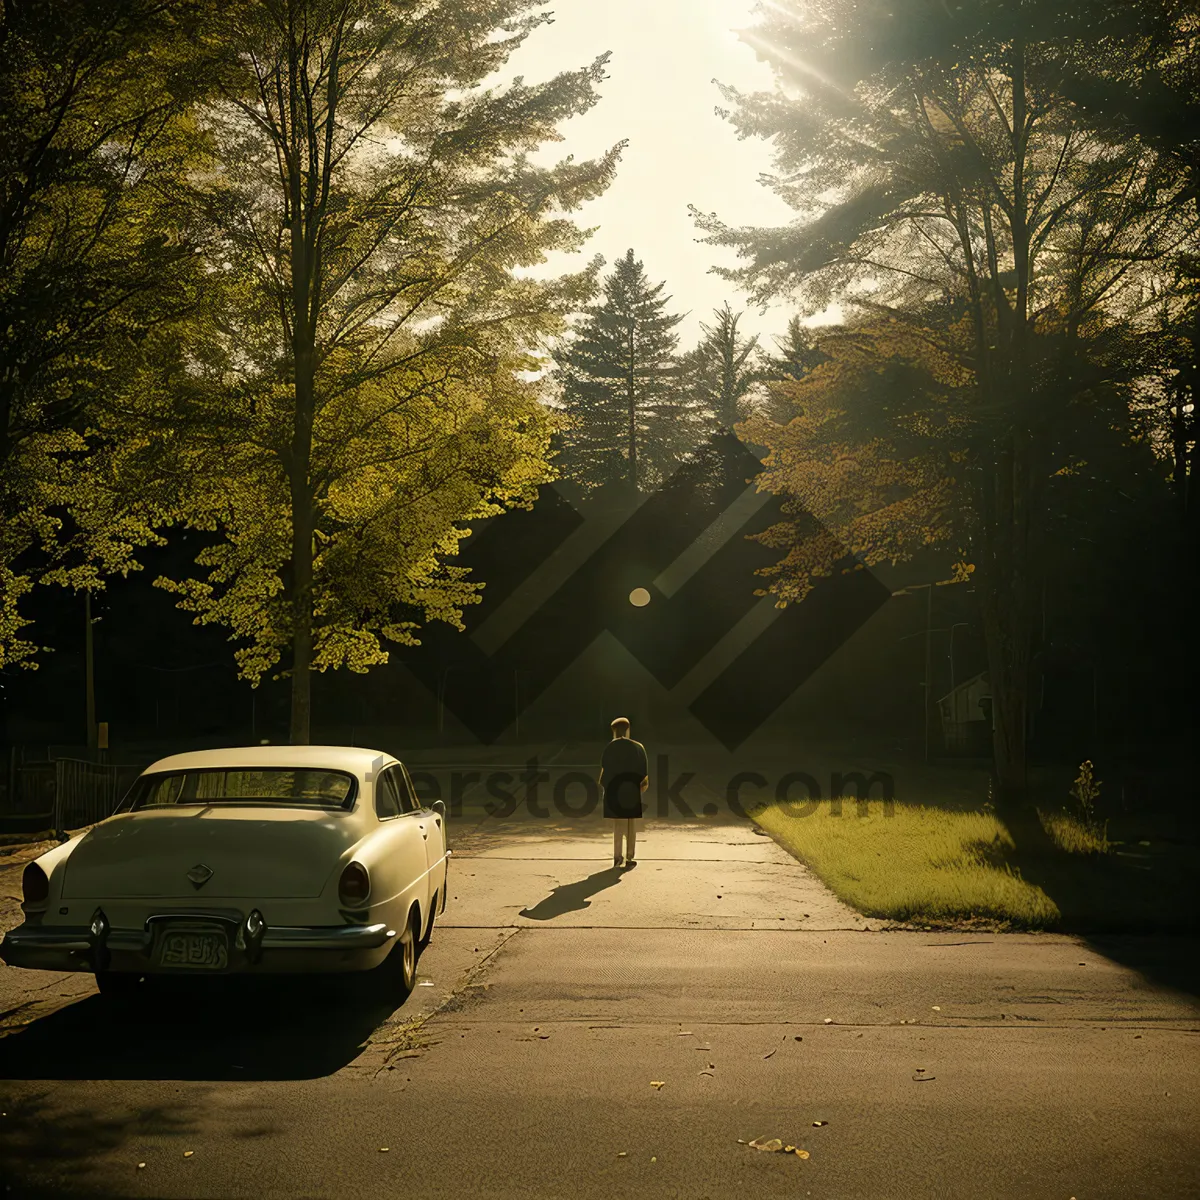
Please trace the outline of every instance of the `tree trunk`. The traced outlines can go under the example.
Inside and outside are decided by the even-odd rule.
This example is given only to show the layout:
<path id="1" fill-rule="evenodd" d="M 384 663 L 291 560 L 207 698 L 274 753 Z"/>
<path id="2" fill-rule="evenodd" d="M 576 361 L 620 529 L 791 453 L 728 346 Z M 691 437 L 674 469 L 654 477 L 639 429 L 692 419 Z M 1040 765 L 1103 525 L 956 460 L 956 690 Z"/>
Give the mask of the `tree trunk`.
<path id="1" fill-rule="evenodd" d="M 1001 594 L 985 599 L 982 605 L 993 709 L 994 801 L 997 807 L 1011 810 L 1025 806 L 1028 792 L 1026 741 L 1028 697 L 1029 659 L 1027 639 L 1018 613 L 1010 597 Z"/>
<path id="2" fill-rule="evenodd" d="M 313 653 L 313 562 L 315 513 L 311 479 L 312 438 L 315 408 L 316 255 L 308 224 L 313 218 L 311 198 L 305 195 L 300 139 L 316 137 L 313 128 L 303 129 L 298 93 L 302 59 L 294 50 L 291 64 L 290 125 L 294 142 L 289 164 L 291 303 L 292 312 L 291 343 L 295 406 L 288 464 L 292 531 L 291 548 L 291 584 L 292 650 L 290 743 L 307 745 L 311 739 L 311 669 Z"/>
<path id="3" fill-rule="evenodd" d="M 1036 475 L 1040 465 L 1029 423 L 1034 406 L 1030 356 L 1029 298 L 1032 270 L 1026 174 L 1027 116 L 1024 43 L 1018 40 L 1011 51 L 1012 107 L 1013 197 L 1010 225 L 1016 289 L 1011 310 L 997 279 L 993 279 L 997 316 L 997 342 L 1005 348 L 1001 378 L 988 380 L 1006 393 L 1006 414 L 995 439 L 995 462 L 987 469 L 982 527 L 985 568 L 978 581 L 992 693 L 993 717 L 994 803 L 1010 812 L 1028 806 L 1027 744 L 1030 671 L 1034 633 L 1035 597 L 1039 595 L 1036 521 L 1041 487 Z M 978 345 L 977 351 L 986 362 L 986 348 Z"/>
<path id="4" fill-rule="evenodd" d="M 292 744 L 309 744 L 311 736 L 311 669 L 313 650 L 313 590 L 314 508 L 311 480 L 312 435 L 315 406 L 314 365 L 314 325 L 309 311 L 307 278 L 310 259 L 302 244 L 293 243 L 293 259 L 295 315 L 293 327 L 293 355 L 295 398 L 294 420 L 289 458 L 289 476 L 292 531 L 291 550 L 291 572 L 292 660 L 290 738 Z"/>
<path id="5" fill-rule="evenodd" d="M 1030 673 L 1034 635 L 1035 596 L 1041 594 L 1034 568 L 1035 549 L 1031 543 L 1028 517 L 1031 504 L 1031 447 L 1025 435 L 1013 432 L 996 448 L 995 461 L 985 473 L 981 537 L 982 551 L 976 582 L 986 646 L 992 695 L 995 803 L 1010 809 L 1022 807 L 1027 801 L 1027 739 Z"/>
<path id="6" fill-rule="evenodd" d="M 639 487 L 637 446 L 636 403 L 636 378 L 635 337 L 634 330 L 631 324 L 629 331 L 628 362 L 626 385 L 627 389 L 628 425 L 628 480 L 631 497 L 636 498 Z"/>
<path id="7" fill-rule="evenodd" d="M 311 669 L 313 645 L 313 603 L 312 580 L 313 518 L 311 493 L 308 480 L 308 454 L 301 457 L 299 443 L 303 439 L 299 379 L 297 383 L 297 426 L 290 483 L 292 519 L 291 566 L 292 665 L 291 684 L 290 742 L 295 745 L 309 744 L 311 737 Z M 311 408 L 306 432 L 311 453 Z"/>

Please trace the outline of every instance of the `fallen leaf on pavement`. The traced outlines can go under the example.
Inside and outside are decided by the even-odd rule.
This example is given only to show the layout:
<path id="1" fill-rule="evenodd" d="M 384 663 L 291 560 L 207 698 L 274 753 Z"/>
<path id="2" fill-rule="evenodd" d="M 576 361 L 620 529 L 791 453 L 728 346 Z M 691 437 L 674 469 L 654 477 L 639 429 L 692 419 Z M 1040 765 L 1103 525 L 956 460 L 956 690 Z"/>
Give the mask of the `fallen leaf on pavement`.
<path id="1" fill-rule="evenodd" d="M 777 1051 L 774 1049 L 767 1054 L 763 1056 L 764 1060 L 768 1059 L 774 1055 Z"/>
<path id="2" fill-rule="evenodd" d="M 738 1138 L 737 1141 L 740 1144 L 746 1144 L 744 1139 Z"/>
<path id="3" fill-rule="evenodd" d="M 932 1011 L 935 1011 L 940 1012 L 942 1008 L 938 1005 L 933 1005 L 932 1007 Z"/>
<path id="4" fill-rule="evenodd" d="M 698 1073 L 700 1076 L 704 1076 L 715 1077 L 712 1071 L 703 1070 Z"/>
<path id="5" fill-rule="evenodd" d="M 627 1152 L 621 1151 L 623 1152 L 617 1152 L 617 1156 L 619 1157 L 623 1157 L 627 1156 Z"/>
<path id="6" fill-rule="evenodd" d="M 796 1149 L 794 1152 L 798 1158 L 807 1160 L 810 1156 L 806 1150 L 800 1149 Z"/>
<path id="7" fill-rule="evenodd" d="M 653 1163 L 657 1161 L 657 1160 L 656 1156 L 651 1156 L 650 1161 L 651 1162 Z"/>
<path id="8" fill-rule="evenodd" d="M 937 1078 L 931 1075 L 920 1073 L 912 1075 L 913 1080 L 918 1082 L 933 1081 Z"/>
<path id="9" fill-rule="evenodd" d="M 813 1127 L 820 1127 L 824 1126 L 828 1124 L 828 1122 L 824 1120 L 817 1120 L 812 1122 Z"/>
<path id="10" fill-rule="evenodd" d="M 824 1024 L 829 1024 L 833 1023 L 833 1019 L 831 1018 L 825 1018 L 824 1020 Z"/>
<path id="11" fill-rule="evenodd" d="M 193 1157 L 194 1151 L 189 1150 L 182 1153 L 185 1158 Z"/>
<path id="12" fill-rule="evenodd" d="M 803 1037 L 799 1035 L 794 1035 L 794 1040 L 798 1042 L 802 1041 Z"/>
<path id="13" fill-rule="evenodd" d="M 777 1138 L 774 1138 L 764 1141 L 757 1139 L 749 1143 L 750 1146 L 761 1151 L 770 1152 L 777 1152 L 783 1150 L 783 1144 L 781 1140 Z"/>
<path id="14" fill-rule="evenodd" d="M 386 1147 L 381 1147 L 379 1148 L 380 1152 L 387 1152 L 389 1151 L 389 1147 L 384 1146 Z"/>
<path id="15" fill-rule="evenodd" d="M 137 1164 L 138 1169 L 143 1169 L 147 1166 L 145 1162 L 142 1162 Z"/>
<path id="16" fill-rule="evenodd" d="M 665 1085 L 665 1081 L 650 1081 L 650 1086 L 651 1086 L 657 1089 L 661 1089 Z"/>
<path id="17" fill-rule="evenodd" d="M 676 1036 L 693 1036 L 692 1031 L 680 1031 Z"/>

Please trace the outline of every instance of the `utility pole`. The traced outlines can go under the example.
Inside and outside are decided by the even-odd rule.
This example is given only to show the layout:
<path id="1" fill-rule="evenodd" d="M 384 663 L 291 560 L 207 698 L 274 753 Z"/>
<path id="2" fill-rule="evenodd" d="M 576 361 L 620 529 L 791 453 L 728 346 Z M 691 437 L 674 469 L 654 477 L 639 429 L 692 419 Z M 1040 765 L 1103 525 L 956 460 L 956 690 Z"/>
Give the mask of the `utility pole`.
<path id="1" fill-rule="evenodd" d="M 931 698 L 932 650 L 932 607 L 933 583 L 925 585 L 927 589 L 927 598 L 925 642 L 924 724 L 924 758 L 927 764 L 930 758 Z"/>
<path id="2" fill-rule="evenodd" d="M 87 743 L 89 750 L 95 751 L 97 747 L 97 732 L 95 694 L 93 621 L 90 590 L 85 590 L 85 678 L 86 700 L 86 727 Z"/>
<path id="3" fill-rule="evenodd" d="M 956 685 L 954 650 L 954 633 L 957 628 L 969 626 L 969 622 L 958 622 L 952 624 L 949 630 L 950 636 L 949 656 L 950 676 L 950 692 L 953 697 Z"/>
<path id="4" fill-rule="evenodd" d="M 924 761 L 929 762 L 930 756 L 931 706 L 932 666 L 932 589 L 934 584 L 911 584 L 892 595 L 909 595 L 922 588 L 927 589 L 926 621 L 923 632 L 924 638 L 924 680 L 923 684 L 924 730 Z M 904 641 L 919 635 L 922 631 L 915 631 L 904 636 L 899 640 Z"/>

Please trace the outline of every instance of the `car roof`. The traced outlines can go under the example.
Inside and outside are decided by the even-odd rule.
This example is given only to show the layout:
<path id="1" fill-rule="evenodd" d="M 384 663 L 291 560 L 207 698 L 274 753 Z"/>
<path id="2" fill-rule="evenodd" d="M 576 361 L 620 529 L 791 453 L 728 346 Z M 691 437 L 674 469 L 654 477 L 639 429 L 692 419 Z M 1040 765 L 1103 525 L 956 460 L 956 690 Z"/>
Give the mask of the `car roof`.
<path id="1" fill-rule="evenodd" d="M 304 745 L 258 745 L 254 746 L 222 748 L 176 754 L 158 760 L 146 768 L 144 773 L 194 769 L 265 767 L 293 768 L 298 767 L 343 771 L 362 777 L 398 761 L 394 756 L 381 751 L 360 747 Z"/>

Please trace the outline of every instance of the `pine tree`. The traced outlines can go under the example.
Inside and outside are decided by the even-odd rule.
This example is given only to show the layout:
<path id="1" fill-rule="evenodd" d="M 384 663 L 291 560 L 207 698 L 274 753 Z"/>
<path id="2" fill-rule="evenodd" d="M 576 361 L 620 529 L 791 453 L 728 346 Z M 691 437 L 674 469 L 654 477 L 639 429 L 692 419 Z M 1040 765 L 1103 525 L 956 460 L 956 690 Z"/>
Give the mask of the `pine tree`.
<path id="1" fill-rule="evenodd" d="M 810 327 L 806 326 L 799 315 L 793 315 L 789 320 L 785 336 L 775 339 L 778 351 L 776 355 L 766 356 L 761 372 L 766 389 L 758 411 L 775 424 L 786 425 L 799 414 L 800 410 L 792 390 L 773 385 L 802 379 L 829 357 L 819 346 L 816 336 Z"/>
<path id="2" fill-rule="evenodd" d="M 687 393 L 698 404 L 702 405 L 713 422 L 720 428 L 730 429 L 749 414 L 751 393 L 762 377 L 758 351 L 758 336 L 747 337 L 737 330 L 742 313 L 734 313 L 727 301 L 720 309 L 714 310 L 715 322 L 711 325 L 701 323 L 701 340 L 695 348 L 685 356 L 682 365 L 682 375 Z"/>
<path id="3" fill-rule="evenodd" d="M 665 311 L 670 298 L 662 295 L 665 283 L 652 284 L 631 248 L 604 281 L 602 302 L 588 308 L 573 335 L 556 356 L 565 412 L 571 423 L 563 440 L 562 464 L 567 475 L 590 489 L 623 481 L 632 493 L 649 490 L 671 473 L 680 458 L 702 439 L 696 408 L 679 390 L 679 365 L 674 356 L 679 337 L 674 331 L 683 317 Z"/>

